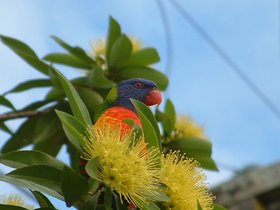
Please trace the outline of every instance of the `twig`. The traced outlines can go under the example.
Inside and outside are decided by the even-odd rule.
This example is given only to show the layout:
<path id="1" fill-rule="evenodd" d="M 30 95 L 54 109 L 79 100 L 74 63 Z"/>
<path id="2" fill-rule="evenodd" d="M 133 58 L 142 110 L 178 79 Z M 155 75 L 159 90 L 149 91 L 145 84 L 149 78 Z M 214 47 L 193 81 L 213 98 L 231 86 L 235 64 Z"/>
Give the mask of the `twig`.
<path id="1" fill-rule="evenodd" d="M 52 110 L 53 109 L 47 109 L 45 110 L 40 111 L 36 110 L 27 111 L 17 112 L 11 112 L 0 115 L 0 122 L 3 122 L 11 119 L 26 118 L 34 117 L 48 112 Z"/>

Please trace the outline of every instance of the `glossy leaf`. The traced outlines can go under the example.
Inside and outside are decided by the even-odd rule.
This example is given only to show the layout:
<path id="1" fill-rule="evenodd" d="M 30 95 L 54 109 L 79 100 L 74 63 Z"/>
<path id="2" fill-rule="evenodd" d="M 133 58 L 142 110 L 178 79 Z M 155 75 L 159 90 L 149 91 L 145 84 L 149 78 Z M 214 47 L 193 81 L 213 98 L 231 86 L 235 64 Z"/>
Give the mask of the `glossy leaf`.
<path id="1" fill-rule="evenodd" d="M 0 105 L 7 107 L 15 111 L 15 107 L 13 105 L 8 99 L 1 95 L 0 96 Z"/>
<path id="2" fill-rule="evenodd" d="M 34 133 L 33 143 L 38 143 L 43 141 L 55 135 L 61 128 L 60 123 L 54 111 L 50 112 L 49 112 L 41 116 L 38 121 L 37 121 L 35 130 L 33 131 Z"/>
<path id="3" fill-rule="evenodd" d="M 198 200 L 197 202 L 197 210 L 203 210 L 202 206 L 200 204 Z"/>
<path id="4" fill-rule="evenodd" d="M 34 133 L 29 131 L 34 131 L 36 127 L 36 123 L 38 122 L 39 117 L 28 118 L 25 122 L 24 121 L 21 125 L 17 130 L 12 137 L 8 139 L 8 140 L 2 148 L 2 153 L 5 153 L 19 149 L 23 147 L 32 143 L 33 141 L 33 135 Z"/>
<path id="5" fill-rule="evenodd" d="M 35 110 L 44 106 L 50 103 L 54 102 L 54 100 L 50 100 L 46 99 L 47 100 L 37 101 L 32 103 L 28 105 L 19 111 L 26 111 Z"/>
<path id="6" fill-rule="evenodd" d="M 141 121 L 142 126 L 145 138 L 145 141 L 149 144 L 146 146 L 151 147 L 155 147 L 161 149 L 160 138 L 160 132 L 158 127 L 157 122 L 153 114 L 149 108 L 144 104 L 141 102 L 134 99 L 131 99 L 131 100 L 133 104 L 136 109 L 138 115 Z"/>
<path id="7" fill-rule="evenodd" d="M 89 65 L 95 65 L 95 61 L 90 57 L 87 54 L 82 48 L 78 47 L 73 47 L 68 44 L 59 38 L 55 36 L 52 36 L 53 39 L 61 46 L 71 54 L 80 60 Z"/>
<path id="8" fill-rule="evenodd" d="M 129 39 L 126 35 L 123 34 L 119 36 L 112 46 L 108 58 L 108 63 L 112 70 L 113 69 L 119 69 L 124 66 L 127 62 L 132 52 L 132 45 Z"/>
<path id="9" fill-rule="evenodd" d="M 81 99 L 77 92 L 71 83 L 59 72 L 55 70 L 54 69 L 54 74 L 58 77 L 62 85 L 66 95 L 69 100 L 70 106 L 73 113 L 75 117 L 79 120 L 85 125 L 92 125 L 92 122 L 88 111 L 85 105 Z"/>
<path id="10" fill-rule="evenodd" d="M 56 130 L 58 131 L 52 135 L 47 136 L 41 141 L 34 144 L 33 150 L 38 150 L 48 154 L 54 157 L 56 157 L 58 154 L 64 143 L 67 142 L 67 139 L 65 135 L 60 126 L 59 125 L 60 129 Z"/>
<path id="11" fill-rule="evenodd" d="M 5 93 L 5 94 L 12 93 L 16 93 L 28 90 L 35 88 L 50 87 L 52 84 L 50 80 L 48 79 L 36 79 L 34 80 L 29 80 L 22 83 L 21 83 L 12 89 Z"/>
<path id="12" fill-rule="evenodd" d="M 169 202 L 170 200 L 170 198 L 164 193 L 160 191 L 159 191 L 155 194 L 156 193 L 146 196 L 150 199 L 156 201 L 165 202 Z"/>
<path id="13" fill-rule="evenodd" d="M 98 157 L 91 159 L 87 164 L 85 168 L 86 171 L 88 175 L 92 178 L 96 180 L 98 180 L 98 176 L 97 173 L 99 169 L 99 161 Z"/>
<path id="14" fill-rule="evenodd" d="M 156 70 L 149 67 L 126 67 L 128 68 L 121 69 L 116 76 L 120 80 L 122 80 L 134 78 L 142 78 L 150 80 L 156 83 L 158 86 L 160 90 L 164 90 L 167 88 L 168 84 L 168 79 L 165 74 L 164 74 L 161 72 Z"/>
<path id="15" fill-rule="evenodd" d="M 2 42 L 15 52 L 15 53 L 28 63 L 30 65 L 42 73 L 46 75 L 48 75 L 49 67 L 47 64 L 40 60 L 33 50 L 27 45 L 24 43 L 16 39 L 9 37 L 1 35 L 0 37 Z"/>
<path id="16" fill-rule="evenodd" d="M 108 35 L 107 33 L 106 49 L 106 53 L 107 59 L 112 47 L 114 43 L 118 38 L 121 34 L 121 28 L 117 21 L 112 17 L 110 16 L 109 24 Z"/>
<path id="17" fill-rule="evenodd" d="M 49 155 L 42 152 L 33 150 L 31 151 L 27 151 L 21 150 L 23 151 L 15 151 L 0 155 L 0 163 L 1 163 L 13 168 L 21 168 L 34 165 L 45 165 L 50 166 L 59 170 L 62 170 L 65 165 L 64 163 Z"/>
<path id="18" fill-rule="evenodd" d="M 120 200 L 120 196 L 117 194 L 113 194 L 115 201 L 117 209 L 118 210 L 128 210 L 127 204 L 126 204 L 122 201 Z"/>
<path id="19" fill-rule="evenodd" d="M 61 187 L 65 200 L 67 207 L 69 207 L 76 203 L 82 195 L 83 195 L 87 192 L 89 187 L 86 179 L 82 176 L 68 167 L 64 167 L 62 174 L 61 181 Z"/>
<path id="20" fill-rule="evenodd" d="M 71 168 L 78 172 L 80 172 L 80 156 L 81 156 L 79 151 L 75 149 L 75 147 L 71 144 L 67 144 L 67 151 L 69 155 L 70 160 L 70 164 Z"/>
<path id="21" fill-rule="evenodd" d="M 73 146 L 80 152 L 82 152 L 82 146 L 84 143 L 84 136 L 86 133 L 87 128 L 79 121 L 76 118 L 69 114 L 61 111 L 56 110 L 56 112 L 63 126 L 63 129 L 67 137 Z"/>
<path id="22" fill-rule="evenodd" d="M 100 182 L 98 180 L 91 178 L 88 179 L 89 187 L 89 192 L 93 193 L 92 194 L 96 193 L 100 185 Z"/>
<path id="23" fill-rule="evenodd" d="M 182 152 L 180 153 L 185 153 L 187 157 L 189 157 L 193 158 L 199 162 L 201 167 L 211 170 L 218 170 L 218 169 L 215 163 L 212 159 L 211 157 L 212 151 L 212 144 L 208 140 L 197 138 L 184 138 L 186 139 L 181 139 L 173 140 L 167 144 L 168 149 L 176 150 L 180 150 Z"/>
<path id="24" fill-rule="evenodd" d="M 160 61 L 160 58 L 156 49 L 154 48 L 144 48 L 132 53 L 126 65 L 131 67 L 135 66 L 133 67 L 145 66 L 150 65 L 156 63 Z"/>
<path id="25" fill-rule="evenodd" d="M 38 203 L 40 206 L 41 207 L 49 207 L 53 209 L 55 209 L 55 208 L 48 198 L 43 194 L 37 191 L 31 191 L 33 195 L 36 199 Z"/>
<path id="26" fill-rule="evenodd" d="M 98 192 L 92 196 L 91 197 L 85 204 L 82 208 L 81 210 L 95 210 L 97 206 L 98 199 L 100 195 L 100 192 Z"/>
<path id="27" fill-rule="evenodd" d="M 49 91 L 45 97 L 45 100 L 62 100 L 65 96 L 65 94 L 63 90 L 59 88 L 55 87 L 53 88 Z"/>
<path id="28" fill-rule="evenodd" d="M 10 129 L 5 123 L 1 122 L 0 123 L 0 130 L 2 130 L 11 135 L 13 135 L 13 133 Z"/>
<path id="29" fill-rule="evenodd" d="M 92 115 L 96 112 L 98 107 L 102 104 L 103 100 L 103 98 L 96 92 L 88 88 L 81 87 L 77 87 L 76 89 L 79 94 L 79 95 L 86 106 L 88 110 Z"/>
<path id="30" fill-rule="evenodd" d="M 160 210 L 160 209 L 155 203 L 151 202 L 147 203 L 146 204 L 146 205 L 142 207 L 140 207 L 140 210 Z"/>
<path id="31" fill-rule="evenodd" d="M 3 210 L 28 210 L 28 209 L 18 206 L 8 205 L 4 204 L 0 204 L 0 209 Z"/>
<path id="32" fill-rule="evenodd" d="M 86 70 L 93 68 L 89 64 L 84 62 L 76 57 L 70 54 L 62 53 L 53 53 L 46 55 L 43 59 L 52 63 L 55 63 L 64 65 L 76 68 L 84 69 L 88 69 Z"/>
<path id="33" fill-rule="evenodd" d="M 213 210 L 227 210 L 227 209 L 217 204 L 214 204 L 214 206 Z"/>
<path id="34" fill-rule="evenodd" d="M 170 135 L 170 133 L 174 130 L 176 121 L 176 113 L 175 108 L 173 104 L 170 99 L 167 99 L 166 104 L 165 102 L 164 112 L 162 112 L 158 110 L 156 112 L 156 116 L 157 120 L 161 122 L 164 130 L 165 134 Z"/>
<path id="35" fill-rule="evenodd" d="M 23 168 L 17 169 L 11 172 L 4 176 L 0 176 L 0 180 L 10 183 L 15 184 L 22 187 L 28 188 L 32 190 L 41 192 L 42 193 L 46 193 L 59 199 L 64 199 L 61 195 L 60 184 L 61 171 L 55 168 L 49 166 L 41 165 L 35 165 L 26 167 Z"/>
<path id="36" fill-rule="evenodd" d="M 92 69 L 89 74 L 90 82 L 91 82 L 91 86 L 99 88 L 112 88 L 114 84 L 113 82 L 105 77 L 101 68 L 97 67 L 97 68 Z"/>

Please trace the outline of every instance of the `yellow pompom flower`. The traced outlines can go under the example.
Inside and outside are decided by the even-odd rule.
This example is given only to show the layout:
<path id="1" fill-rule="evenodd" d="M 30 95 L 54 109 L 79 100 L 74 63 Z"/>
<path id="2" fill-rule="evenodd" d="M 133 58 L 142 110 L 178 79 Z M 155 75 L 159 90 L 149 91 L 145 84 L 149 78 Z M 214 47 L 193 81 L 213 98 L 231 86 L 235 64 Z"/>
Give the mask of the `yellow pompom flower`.
<path id="1" fill-rule="evenodd" d="M 85 152 L 83 156 L 83 159 L 90 160 L 98 156 L 99 162 L 99 169 L 97 173 L 98 179 L 114 190 L 119 194 L 121 199 L 124 199 L 133 204 L 140 207 L 150 201 L 149 197 L 156 194 L 160 182 L 159 179 L 159 163 L 160 165 L 159 151 L 155 149 L 147 149 L 145 144 L 141 143 L 141 140 L 137 139 L 136 135 L 130 132 L 126 135 L 121 134 L 121 129 L 111 129 L 109 126 L 105 124 L 94 128 L 94 130 L 87 133 L 85 140 L 84 148 Z"/>
<path id="2" fill-rule="evenodd" d="M 190 116 L 186 116 L 182 115 L 183 116 L 178 116 L 177 119 L 175 126 L 175 136 L 176 138 L 191 137 L 205 138 L 204 129 L 195 122 Z"/>
<path id="3" fill-rule="evenodd" d="M 162 166 L 160 175 L 162 183 L 168 187 L 164 191 L 170 198 L 169 202 L 165 203 L 166 210 L 197 210 L 197 201 L 199 202 L 203 210 L 209 210 L 213 208 L 213 200 L 214 198 L 207 188 L 206 182 L 206 176 L 203 174 L 201 169 L 197 167 L 199 163 L 182 155 L 177 152 L 172 152 L 162 157 Z"/>
<path id="4" fill-rule="evenodd" d="M 5 195 L 1 197 L 0 198 L 0 204 L 11 205 L 16 206 L 23 207 L 27 209 L 32 210 L 35 208 L 31 205 L 26 204 L 22 196 L 18 194 L 12 194 L 8 196 Z"/>
<path id="5" fill-rule="evenodd" d="M 92 48 L 93 56 L 96 57 L 100 57 L 104 59 L 105 59 L 106 49 L 106 40 L 104 39 L 100 39 L 92 43 Z M 130 42 L 131 40 L 132 48 L 132 52 L 134 52 L 138 51 L 142 48 L 142 44 L 140 40 L 134 37 L 129 37 Z"/>

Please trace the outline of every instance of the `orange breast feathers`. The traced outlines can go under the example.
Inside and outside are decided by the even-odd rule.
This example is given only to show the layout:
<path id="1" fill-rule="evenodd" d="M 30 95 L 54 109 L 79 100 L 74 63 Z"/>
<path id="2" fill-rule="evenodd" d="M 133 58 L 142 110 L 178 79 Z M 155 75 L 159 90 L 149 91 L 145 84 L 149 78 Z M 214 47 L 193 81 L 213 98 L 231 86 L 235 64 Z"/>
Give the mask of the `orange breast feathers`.
<path id="1" fill-rule="evenodd" d="M 124 122 L 125 119 L 130 119 L 134 121 L 137 125 L 141 127 L 141 123 L 139 118 L 134 112 L 129 109 L 119 106 L 115 106 L 117 107 L 112 107 L 106 110 L 98 119 L 94 125 L 94 127 L 102 126 L 103 125 L 104 127 L 104 124 L 110 126 L 111 129 L 121 129 L 121 135 L 123 136 L 126 134 L 130 133 L 131 129 L 132 129 L 131 126 Z"/>

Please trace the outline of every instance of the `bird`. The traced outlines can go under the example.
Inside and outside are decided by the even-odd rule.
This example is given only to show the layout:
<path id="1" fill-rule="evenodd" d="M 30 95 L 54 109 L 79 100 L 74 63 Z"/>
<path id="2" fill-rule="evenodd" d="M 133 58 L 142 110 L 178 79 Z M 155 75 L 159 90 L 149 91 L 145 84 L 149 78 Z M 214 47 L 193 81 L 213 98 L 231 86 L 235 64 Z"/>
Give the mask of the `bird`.
<path id="1" fill-rule="evenodd" d="M 120 82 L 117 86 L 113 87 L 106 98 L 105 101 L 101 107 L 95 123 L 93 126 L 93 129 L 102 126 L 106 125 L 111 129 L 120 129 L 121 136 L 125 136 L 126 134 L 130 133 L 133 128 L 131 124 L 129 124 L 124 120 L 129 119 L 134 121 L 134 125 L 136 125 L 141 128 L 141 122 L 135 108 L 132 103 L 130 99 L 136 99 L 142 102 L 146 105 L 149 106 L 155 105 L 159 106 L 161 103 L 162 97 L 157 85 L 152 81 L 140 78 L 135 78 Z M 80 161 L 80 173 L 86 177 L 89 178 L 85 169 L 85 165 L 87 164 L 87 161 L 81 158 Z M 127 209 L 132 210 L 138 209 L 135 205 L 131 204 L 127 204 Z M 145 144 L 144 138 L 142 138 L 141 143 Z M 100 195 L 99 201 L 103 199 Z M 113 201 L 113 206 L 117 205 Z"/>
<path id="2" fill-rule="evenodd" d="M 132 131 L 133 126 L 125 121 L 127 119 L 133 120 L 134 124 L 142 128 L 140 119 L 130 99 L 136 99 L 142 102 L 147 106 L 160 105 L 162 101 L 162 96 L 159 90 L 157 85 L 153 82 L 149 80 L 141 78 L 135 78 L 122 81 L 112 88 L 101 107 L 93 128 L 100 126 L 108 125 L 112 129 L 120 129 L 121 135 L 125 135 Z M 87 173 L 85 169 L 85 165 L 87 164 L 87 161 L 81 158 L 80 161 L 80 173 L 87 177 Z M 142 141 L 144 144 L 144 137 Z"/>

